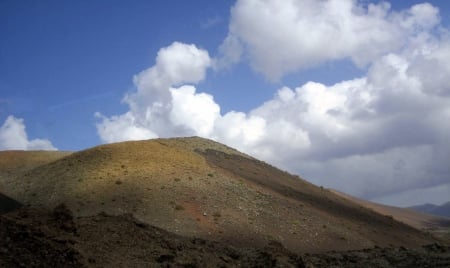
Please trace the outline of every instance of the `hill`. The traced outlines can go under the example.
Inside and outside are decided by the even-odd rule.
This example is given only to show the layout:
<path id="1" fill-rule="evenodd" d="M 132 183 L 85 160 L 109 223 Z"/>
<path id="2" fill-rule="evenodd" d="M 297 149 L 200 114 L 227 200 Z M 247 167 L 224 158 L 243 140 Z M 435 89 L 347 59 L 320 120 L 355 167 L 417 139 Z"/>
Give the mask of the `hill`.
<path id="1" fill-rule="evenodd" d="M 409 207 L 409 209 L 426 213 L 439 216 L 446 217 L 450 218 L 450 202 L 445 203 L 441 205 L 427 204 L 417 206 Z"/>
<path id="2" fill-rule="evenodd" d="M 44 164 L 46 164 L 71 154 L 71 152 L 57 151 L 28 151 L 11 150 L 7 151 L 0 151 L 0 177 L 6 177 L 16 176 L 20 174 Z"/>
<path id="3" fill-rule="evenodd" d="M 347 250 L 391 246 L 405 246 L 412 247 L 435 242 L 434 238 L 392 218 L 375 212 L 325 189 L 313 185 L 296 176 L 291 175 L 219 143 L 196 137 L 191 138 L 161 139 L 145 141 L 135 141 L 104 145 L 67 155 L 14 176 L 0 178 L 0 186 L 3 193 L 27 205 L 52 209 L 62 202 L 78 217 L 88 217 L 104 212 L 113 215 L 131 213 L 140 221 L 178 235 L 218 241 L 238 247 L 265 247 L 275 240 L 292 252 L 321 252 L 333 250 Z"/>

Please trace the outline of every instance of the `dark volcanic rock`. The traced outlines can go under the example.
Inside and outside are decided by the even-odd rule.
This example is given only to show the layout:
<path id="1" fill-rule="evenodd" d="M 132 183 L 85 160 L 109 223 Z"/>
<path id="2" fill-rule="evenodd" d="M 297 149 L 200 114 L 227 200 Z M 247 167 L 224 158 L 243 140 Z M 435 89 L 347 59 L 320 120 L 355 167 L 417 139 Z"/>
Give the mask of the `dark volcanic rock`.
<path id="1" fill-rule="evenodd" d="M 56 227 L 60 224 L 64 224 L 50 213 L 36 209 L 23 208 L 10 213 L 0 216 L 0 267 L 83 267 L 82 257 L 74 247 L 73 234 L 67 232 L 62 228 Z M 71 217 L 65 217 L 64 221 L 71 221 Z"/>
<path id="2" fill-rule="evenodd" d="M 21 204 L 15 200 L 1 193 L 0 194 L 0 215 L 12 211 L 21 207 L 23 205 Z"/>
<path id="3" fill-rule="evenodd" d="M 102 213 L 89 217 L 73 218 L 72 213 L 64 205 L 60 205 L 51 212 L 25 207 L 0 216 L 0 267 L 234 267 L 238 266 L 245 267 L 450 267 L 450 250 L 448 246 L 433 244 L 416 249 L 396 248 L 377 248 L 345 252 L 335 252 L 323 254 L 295 254 L 284 248 L 281 243 L 273 241 L 263 249 L 231 247 L 220 242 L 180 236 L 141 222 L 129 214 L 113 216 Z"/>
<path id="4" fill-rule="evenodd" d="M 321 267 L 377 267 L 381 268 L 394 267 L 400 268 L 417 267 L 429 268 L 440 267 L 450 267 L 450 248 L 448 247 L 437 244 L 434 244 L 415 249 L 397 248 L 377 248 L 354 251 L 328 253 L 326 254 L 320 254 L 308 255 L 304 258 L 306 266 Z"/>

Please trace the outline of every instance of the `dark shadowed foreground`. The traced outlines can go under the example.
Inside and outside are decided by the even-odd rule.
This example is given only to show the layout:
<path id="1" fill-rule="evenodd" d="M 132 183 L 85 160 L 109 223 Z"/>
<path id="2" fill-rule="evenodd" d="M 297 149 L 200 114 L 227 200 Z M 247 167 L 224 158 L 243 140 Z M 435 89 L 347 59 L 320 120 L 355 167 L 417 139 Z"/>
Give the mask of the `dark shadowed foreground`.
<path id="1" fill-rule="evenodd" d="M 51 212 L 43 209 L 24 207 L 0 216 L 0 267 L 234 267 L 238 266 L 245 267 L 450 267 L 450 247 L 438 244 L 434 244 L 415 249 L 399 248 L 375 248 L 353 251 L 316 254 L 295 254 L 284 248 L 280 243 L 274 242 L 263 248 L 239 248 L 226 245 L 220 242 L 188 237 L 177 235 L 139 221 L 129 214 L 114 216 L 107 215 L 103 213 L 93 216 L 75 218 L 70 210 L 61 204 Z"/>

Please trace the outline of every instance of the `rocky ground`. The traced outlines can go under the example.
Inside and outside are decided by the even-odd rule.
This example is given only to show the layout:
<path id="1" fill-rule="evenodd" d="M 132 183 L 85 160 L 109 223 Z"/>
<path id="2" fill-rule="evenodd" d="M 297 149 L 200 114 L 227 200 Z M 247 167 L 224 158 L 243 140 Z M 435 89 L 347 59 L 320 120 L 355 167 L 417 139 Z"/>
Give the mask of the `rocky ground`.
<path id="1" fill-rule="evenodd" d="M 442 244 L 434 244 L 415 249 L 399 248 L 375 248 L 343 252 L 333 252 L 318 254 L 294 254 L 275 241 L 262 248 L 242 248 L 232 247 L 221 242 L 180 236 L 141 222 L 129 214 L 113 216 L 102 213 L 87 217 L 74 217 L 66 206 L 60 205 L 51 212 L 43 209 L 24 207 L 0 216 L 0 267 L 238 267 L 402 267 L 450 267 L 450 247 Z"/>
<path id="2" fill-rule="evenodd" d="M 103 212 L 109 215 L 121 215 L 128 213 L 145 223 L 185 237 L 195 237 L 207 240 L 218 240 L 238 248 L 252 248 L 269 246 L 269 241 L 276 240 L 293 253 L 321 253 L 333 250 L 351 250 L 378 247 L 412 247 L 439 242 L 434 237 L 400 222 L 389 216 L 377 213 L 321 187 L 316 186 L 300 178 L 216 142 L 196 137 L 191 138 L 159 139 L 144 141 L 134 141 L 103 145 L 66 155 L 49 155 L 45 152 L 33 152 L 27 159 L 27 152 L 0 152 L 0 192 L 25 205 L 35 207 L 42 206 L 49 210 L 63 202 L 78 217 L 91 217 Z"/>

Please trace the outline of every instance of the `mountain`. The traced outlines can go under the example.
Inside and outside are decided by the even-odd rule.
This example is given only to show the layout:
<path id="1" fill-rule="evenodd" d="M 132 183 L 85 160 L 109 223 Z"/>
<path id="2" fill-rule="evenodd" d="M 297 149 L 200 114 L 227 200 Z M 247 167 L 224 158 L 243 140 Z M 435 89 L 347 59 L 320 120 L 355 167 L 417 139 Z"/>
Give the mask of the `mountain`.
<path id="1" fill-rule="evenodd" d="M 189 138 L 163 139 L 124 142 L 99 146 L 83 151 L 61 155 L 50 161 L 44 161 L 22 171 L 15 169 L 0 178 L 0 188 L 2 193 L 28 206 L 45 208 L 51 210 L 63 202 L 75 217 L 93 217 L 102 213 L 113 215 L 131 214 L 139 221 L 177 235 L 220 242 L 235 247 L 265 248 L 275 241 L 293 253 L 351 250 L 376 247 L 397 246 L 413 247 L 435 242 L 434 238 L 412 227 L 369 209 L 325 189 L 316 186 L 306 181 L 219 143 L 196 137 Z"/>
<path id="2" fill-rule="evenodd" d="M 450 201 L 441 205 L 427 204 L 409 207 L 409 209 L 426 213 L 434 215 L 446 217 L 450 218 Z"/>

